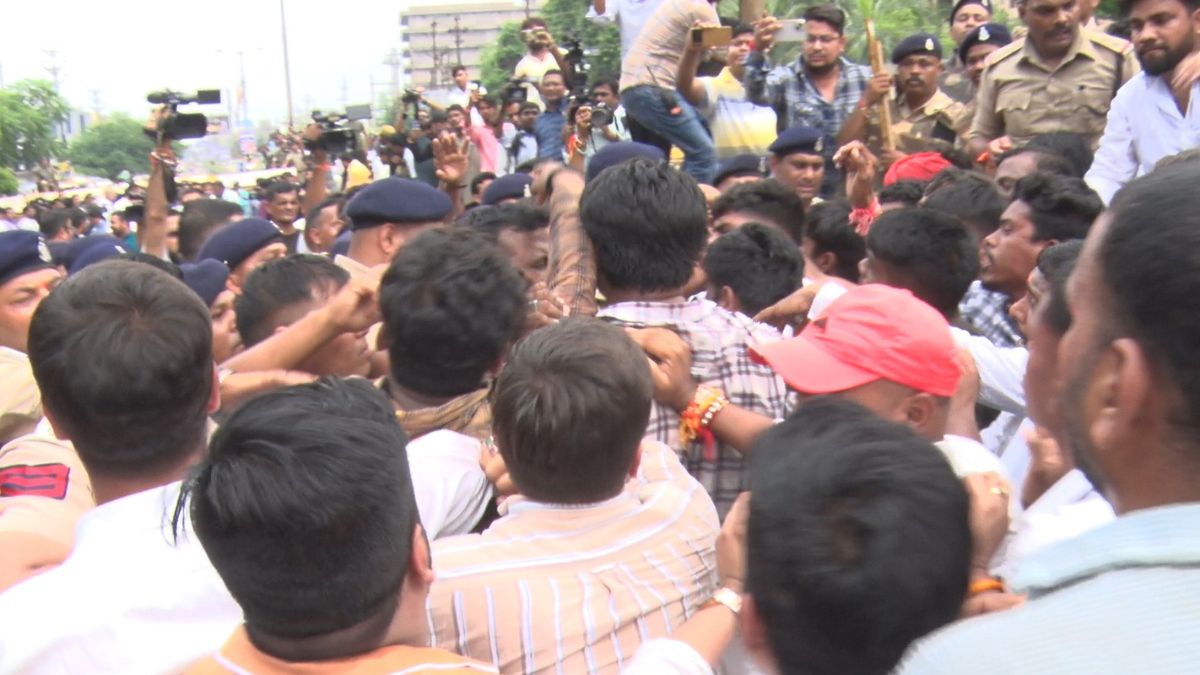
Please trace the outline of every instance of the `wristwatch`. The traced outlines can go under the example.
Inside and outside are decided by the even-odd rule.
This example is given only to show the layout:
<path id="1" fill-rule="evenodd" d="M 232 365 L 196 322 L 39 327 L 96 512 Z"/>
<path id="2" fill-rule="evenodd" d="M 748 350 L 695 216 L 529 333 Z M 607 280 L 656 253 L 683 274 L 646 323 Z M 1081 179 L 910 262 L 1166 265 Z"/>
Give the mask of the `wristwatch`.
<path id="1" fill-rule="evenodd" d="M 742 595 L 727 587 L 721 587 L 715 591 L 711 599 L 702 605 L 702 609 L 717 605 L 721 605 L 727 608 L 735 615 L 739 615 L 742 607 Z"/>

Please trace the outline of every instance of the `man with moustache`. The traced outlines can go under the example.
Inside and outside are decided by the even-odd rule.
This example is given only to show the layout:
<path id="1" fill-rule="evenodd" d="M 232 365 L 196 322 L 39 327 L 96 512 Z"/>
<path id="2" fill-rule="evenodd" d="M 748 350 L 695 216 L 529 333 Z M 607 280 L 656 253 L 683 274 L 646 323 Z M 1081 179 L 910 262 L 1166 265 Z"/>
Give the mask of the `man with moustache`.
<path id="1" fill-rule="evenodd" d="M 892 52 L 892 62 L 897 68 L 896 85 L 897 95 L 888 98 L 891 111 L 891 128 L 896 140 L 896 149 L 883 151 L 879 146 L 883 136 L 877 105 L 889 92 L 878 92 L 869 88 L 864 92 L 863 101 L 842 127 L 838 137 L 839 146 L 854 140 L 865 141 L 880 157 L 886 167 L 908 154 L 953 149 L 966 125 L 965 106 L 954 100 L 939 88 L 938 81 L 943 69 L 941 43 L 935 35 L 928 33 L 917 33 L 902 40 Z"/>
<path id="2" fill-rule="evenodd" d="M 1200 452 L 1200 354 L 1194 346 L 1200 308 L 1200 217 L 1195 207 L 1194 187 L 1200 183 L 1200 165 L 1190 162 L 1154 172 L 1124 187 L 1090 233 L 1065 292 L 1070 325 L 1059 346 L 1056 372 L 1061 381 L 1061 412 L 1070 449 L 1079 468 L 1107 497 L 1119 515 L 1113 522 L 1052 546 L 1026 560 L 1009 585 L 1030 595 L 1024 607 L 955 625 L 918 644 L 898 671 L 904 675 L 935 673 L 1191 673 L 1200 659 L 1200 614 L 1195 607 L 1200 588 Z"/>
<path id="3" fill-rule="evenodd" d="M 966 136 L 969 150 L 983 161 L 1026 143 L 1036 135 L 1052 131 L 1069 130 L 1081 134 L 1094 148 L 1102 134 L 1111 101 L 1121 86 L 1139 71 L 1132 46 L 1124 40 L 1093 31 L 1081 29 L 1076 14 L 1076 0 L 1020 0 L 1017 5 L 1020 16 L 1028 28 L 1028 35 L 994 53 L 981 79 L 975 115 Z"/>
<path id="4" fill-rule="evenodd" d="M 1196 64 L 1200 55 L 1200 0 L 1124 0 L 1121 6 L 1122 14 L 1128 16 L 1132 41 L 1142 69 L 1118 94 L 1113 101 L 1099 149 L 1085 179 L 1107 204 L 1119 188 L 1134 177 L 1148 173 L 1159 159 L 1186 149 L 1200 146 L 1200 106 L 1195 103 L 1200 95 L 1200 80 L 1194 67 L 1189 75 L 1184 59 Z"/>

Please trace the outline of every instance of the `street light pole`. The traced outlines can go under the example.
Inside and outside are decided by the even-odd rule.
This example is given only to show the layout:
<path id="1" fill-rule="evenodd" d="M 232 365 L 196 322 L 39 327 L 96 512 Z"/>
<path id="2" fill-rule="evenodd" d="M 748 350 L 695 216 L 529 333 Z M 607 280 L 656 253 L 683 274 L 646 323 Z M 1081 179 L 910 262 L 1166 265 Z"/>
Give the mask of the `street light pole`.
<path id="1" fill-rule="evenodd" d="M 286 94 L 287 104 L 287 116 L 289 129 L 294 126 L 294 116 L 292 90 L 290 74 L 290 68 L 284 0 L 280 0 L 280 9 L 282 33 L 283 56 Z"/>

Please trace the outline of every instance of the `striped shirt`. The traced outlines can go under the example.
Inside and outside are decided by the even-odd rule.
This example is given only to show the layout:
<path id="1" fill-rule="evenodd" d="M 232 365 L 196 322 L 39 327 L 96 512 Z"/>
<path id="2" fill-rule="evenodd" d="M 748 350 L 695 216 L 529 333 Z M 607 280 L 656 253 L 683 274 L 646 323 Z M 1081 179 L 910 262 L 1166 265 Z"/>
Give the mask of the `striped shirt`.
<path id="1" fill-rule="evenodd" d="M 754 321 L 744 315 L 724 310 L 711 301 L 698 299 L 682 303 L 654 302 L 630 302 L 611 305 L 598 312 L 601 318 L 629 327 L 665 327 L 675 331 L 690 345 L 693 355 L 693 374 L 697 381 L 719 387 L 733 404 L 773 419 L 783 418 L 788 414 L 787 389 L 781 378 L 767 366 L 751 359 L 748 346 L 780 341 L 783 337 L 775 328 Z M 679 436 L 679 413 L 655 401 L 647 430 L 647 437 L 667 444 L 680 453 L 689 471 L 705 487 L 723 518 L 740 492 L 749 489 L 745 468 L 747 464 L 738 451 L 724 443 L 716 442 L 711 452 L 701 440 L 684 447 Z"/>
<path id="2" fill-rule="evenodd" d="M 195 664 L 185 672 L 189 675 L 222 675 L 231 673 L 241 675 L 267 673 L 369 675 L 375 674 L 402 675 L 479 675 L 498 672 L 489 664 L 464 658 L 446 651 L 403 645 L 386 646 L 364 654 L 348 658 L 315 662 L 291 662 L 276 658 L 261 651 L 251 642 L 244 626 L 237 629 L 218 653 Z"/>
<path id="3" fill-rule="evenodd" d="M 898 671 L 901 675 L 968 673 L 979 675 L 1007 673 L 1103 674 L 1153 673 L 1157 675 L 1195 673 L 1200 665 L 1200 530 L 1200 502 L 1135 511 L 1073 539 L 1055 544 L 1025 559 L 1012 583 L 1015 589 L 1029 593 L 1029 602 L 1017 609 L 980 617 L 951 626 L 916 645 Z"/>
<path id="4" fill-rule="evenodd" d="M 712 504 L 699 484 L 688 475 L 669 448 L 650 442 L 643 443 L 638 474 L 620 495 L 608 501 L 584 506 L 549 505 L 516 498 L 506 515 L 481 534 L 444 538 L 432 543 L 436 577 L 426 606 L 432 646 L 496 664 L 503 673 L 615 673 L 629 660 L 642 642 L 668 635 L 710 597 L 715 585 L 715 538 L 720 527 Z"/>

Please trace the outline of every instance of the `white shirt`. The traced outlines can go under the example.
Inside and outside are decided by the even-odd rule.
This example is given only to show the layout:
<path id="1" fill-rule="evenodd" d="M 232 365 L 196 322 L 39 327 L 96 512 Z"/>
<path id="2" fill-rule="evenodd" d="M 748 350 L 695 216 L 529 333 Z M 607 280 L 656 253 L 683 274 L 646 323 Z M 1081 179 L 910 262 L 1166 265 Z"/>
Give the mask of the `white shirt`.
<path id="1" fill-rule="evenodd" d="M 641 30 L 658 7 L 662 0 L 607 0 L 604 14 L 597 14 L 593 5 L 589 7 L 586 17 L 598 23 L 616 23 L 618 27 L 620 36 L 620 56 L 623 61 Z"/>
<path id="2" fill-rule="evenodd" d="M 407 451 L 414 492 L 422 525 L 430 539 L 470 533 L 483 516 L 493 495 L 492 487 L 480 465 L 481 443 L 474 438 L 448 430 L 437 430 L 407 443 Z"/>
<path id="3" fill-rule="evenodd" d="M 1184 150 L 1200 146 L 1200 83 L 1193 84 L 1186 114 L 1181 114 L 1168 82 L 1163 77 L 1150 75 L 1143 71 L 1133 76 L 1118 92 L 1112 101 L 1105 129 L 1091 167 L 1085 177 L 1086 182 L 1097 192 L 1107 205 L 1123 185 L 1134 178 L 1149 173 L 1160 159 Z"/>
<path id="4" fill-rule="evenodd" d="M 1054 543 L 1072 538 L 1109 522 L 1116 517 L 1110 504 L 1092 485 L 1078 469 L 1072 469 L 1060 479 L 1015 519 L 1010 522 L 1009 533 L 1001 550 L 993 561 L 992 571 L 1003 578 L 1011 578 L 1015 576 L 1021 562 L 1027 557 Z"/>
<path id="5" fill-rule="evenodd" d="M 951 331 L 958 347 L 968 349 L 975 363 L 980 379 L 979 402 L 998 410 L 1024 416 L 1026 404 L 1023 381 L 1028 361 L 1028 350 L 1023 347 L 999 347 L 984 337 L 972 335 L 961 329 L 952 327 Z"/>
<path id="6" fill-rule="evenodd" d="M 190 517 L 177 545 L 172 538 L 171 521 L 180 487 L 178 482 L 108 502 L 83 515 L 78 523 L 75 548 L 63 564 L 23 582 L 0 595 L 0 673 L 117 673 L 128 674 L 176 672 L 218 649 L 242 620 L 242 612 L 229 594 L 198 541 L 190 536 Z"/>

